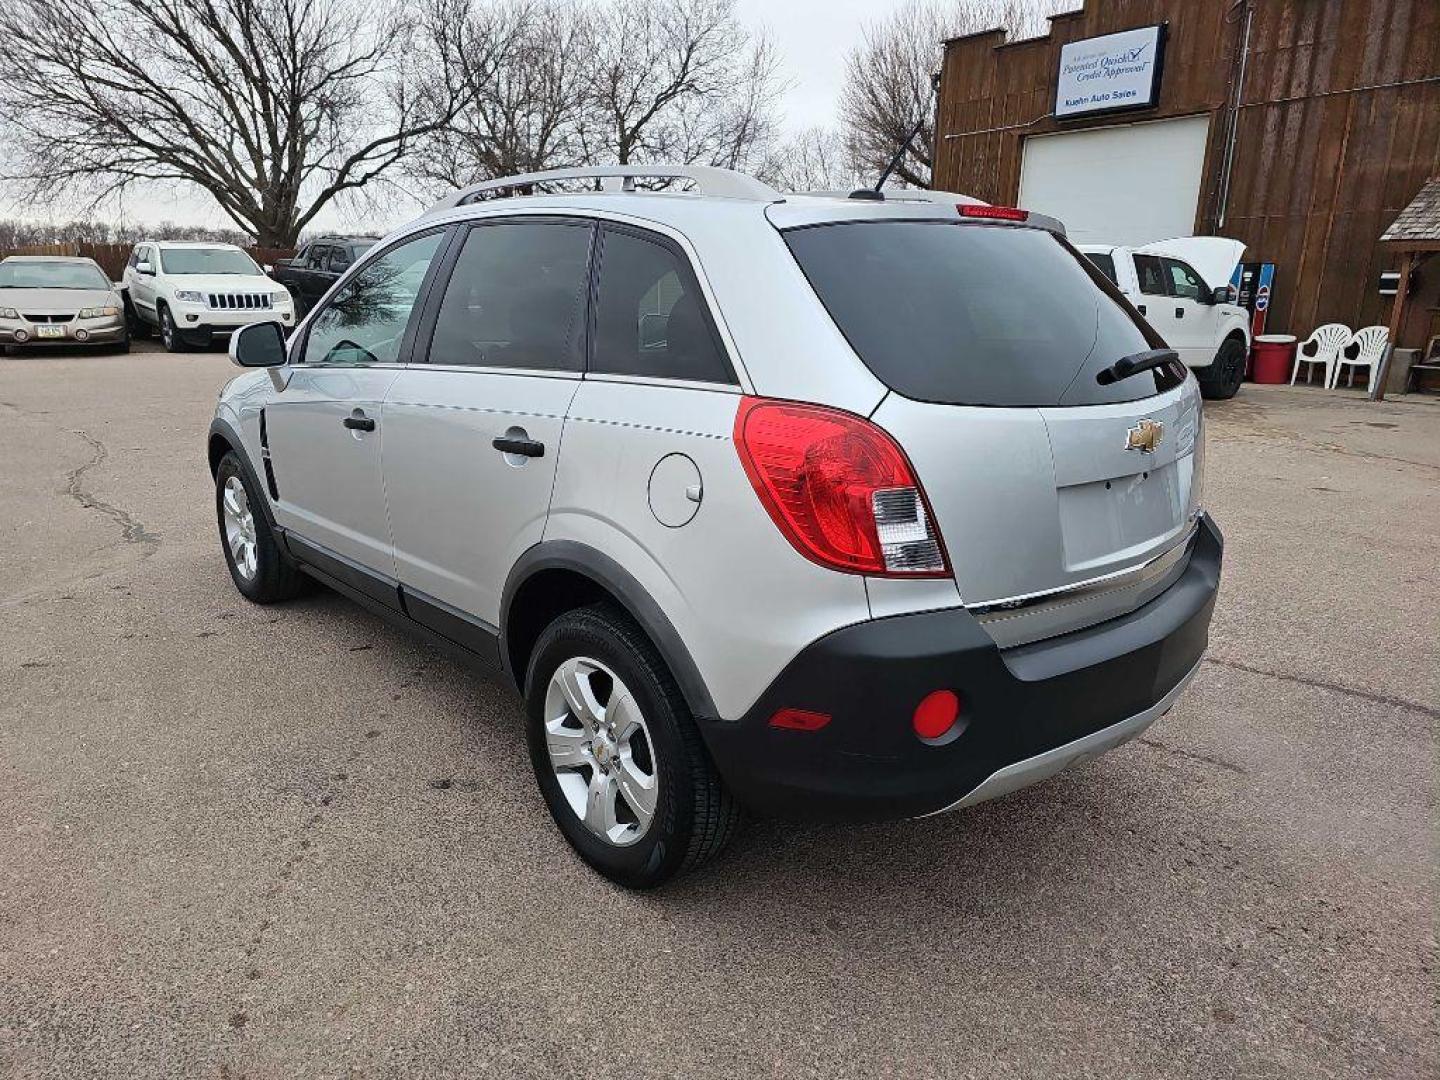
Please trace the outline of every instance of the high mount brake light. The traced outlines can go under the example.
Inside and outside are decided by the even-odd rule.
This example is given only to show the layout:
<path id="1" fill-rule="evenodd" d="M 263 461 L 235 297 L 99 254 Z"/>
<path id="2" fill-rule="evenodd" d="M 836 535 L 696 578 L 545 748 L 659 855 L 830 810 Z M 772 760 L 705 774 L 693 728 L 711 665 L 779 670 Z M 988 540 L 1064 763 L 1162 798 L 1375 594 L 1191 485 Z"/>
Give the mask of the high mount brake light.
<path id="1" fill-rule="evenodd" d="M 889 435 L 862 417 L 821 406 L 745 397 L 737 413 L 733 441 L 756 492 L 777 526 L 799 553 L 821 565 L 846 572 L 895 577 L 941 577 L 949 575 L 948 562 L 924 494 L 904 453 Z"/>
<path id="2" fill-rule="evenodd" d="M 957 204 L 957 210 L 962 217 L 982 219 L 1014 221 L 1023 222 L 1027 220 L 1030 212 L 1018 208 L 987 205 L 965 204 Z"/>

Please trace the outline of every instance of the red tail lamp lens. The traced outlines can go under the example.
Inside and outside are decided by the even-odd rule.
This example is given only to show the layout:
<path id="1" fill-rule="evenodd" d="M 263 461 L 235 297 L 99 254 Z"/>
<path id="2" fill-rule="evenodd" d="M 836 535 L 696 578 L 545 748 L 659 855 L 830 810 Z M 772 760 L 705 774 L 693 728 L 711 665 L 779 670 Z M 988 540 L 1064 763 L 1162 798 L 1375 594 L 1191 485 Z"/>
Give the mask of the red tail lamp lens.
<path id="1" fill-rule="evenodd" d="M 937 690 L 924 697 L 914 711 L 912 721 L 915 732 L 922 739 L 931 741 L 940 739 L 952 729 L 960 713 L 961 703 L 958 695 L 950 690 Z"/>
<path id="2" fill-rule="evenodd" d="M 1028 220 L 1029 212 L 1020 208 L 986 205 L 958 204 L 957 209 L 962 217 L 982 219 L 1016 221 L 1022 222 Z"/>
<path id="3" fill-rule="evenodd" d="M 769 724 L 773 727 L 802 731 L 817 731 L 828 725 L 832 718 L 829 714 L 791 708 L 782 708 L 771 717 Z"/>
<path id="4" fill-rule="evenodd" d="M 801 554 L 825 567 L 856 573 L 893 576 L 944 576 L 948 565 L 925 500 L 908 460 L 894 440 L 882 429 L 859 416 L 822 406 L 746 397 L 737 412 L 733 439 L 754 488 L 776 525 Z"/>

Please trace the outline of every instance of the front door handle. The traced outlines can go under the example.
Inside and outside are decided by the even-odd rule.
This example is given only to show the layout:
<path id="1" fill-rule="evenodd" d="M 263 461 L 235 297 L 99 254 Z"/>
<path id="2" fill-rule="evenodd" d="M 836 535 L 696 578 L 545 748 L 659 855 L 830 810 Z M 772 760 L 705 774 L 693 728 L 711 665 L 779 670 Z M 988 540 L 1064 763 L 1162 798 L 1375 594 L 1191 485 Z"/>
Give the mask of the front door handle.
<path id="1" fill-rule="evenodd" d="M 532 458 L 542 457 L 544 453 L 544 444 L 539 441 L 522 437 L 499 436 L 493 440 L 492 445 L 495 449 L 503 453 L 517 455 Z"/>
<path id="2" fill-rule="evenodd" d="M 343 426 L 349 429 L 369 432 L 376 430 L 376 421 L 364 415 L 360 410 L 356 410 L 355 414 L 346 417 L 342 420 Z"/>
<path id="3" fill-rule="evenodd" d="M 1183 307 L 1177 307 L 1175 310 L 1175 317 L 1179 319 L 1184 317 L 1184 311 Z"/>
<path id="4" fill-rule="evenodd" d="M 1143 304 L 1138 305 L 1138 310 L 1141 315 L 1144 316 L 1146 315 L 1146 306 L 1147 305 Z"/>

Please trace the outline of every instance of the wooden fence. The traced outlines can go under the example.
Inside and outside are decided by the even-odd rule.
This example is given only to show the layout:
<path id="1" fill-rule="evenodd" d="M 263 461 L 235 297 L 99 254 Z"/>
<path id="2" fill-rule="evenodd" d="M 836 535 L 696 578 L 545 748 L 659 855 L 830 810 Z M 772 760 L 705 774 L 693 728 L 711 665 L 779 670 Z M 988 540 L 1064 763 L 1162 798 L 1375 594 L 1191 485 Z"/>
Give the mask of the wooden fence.
<path id="1" fill-rule="evenodd" d="M 132 244 L 84 243 L 32 245 L 0 250 L 0 258 L 10 255 L 52 255 L 85 257 L 95 260 L 113 281 L 118 281 L 122 278 L 125 267 L 133 248 Z M 251 247 L 244 249 L 255 261 L 263 266 L 294 255 L 293 249 Z"/>

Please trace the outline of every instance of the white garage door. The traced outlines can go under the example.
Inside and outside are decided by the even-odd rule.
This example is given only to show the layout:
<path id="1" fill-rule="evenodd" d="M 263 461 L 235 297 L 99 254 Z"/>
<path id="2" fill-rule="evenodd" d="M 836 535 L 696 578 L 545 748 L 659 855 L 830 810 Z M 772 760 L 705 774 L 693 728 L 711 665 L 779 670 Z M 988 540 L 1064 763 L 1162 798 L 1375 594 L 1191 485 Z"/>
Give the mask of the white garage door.
<path id="1" fill-rule="evenodd" d="M 1170 120 L 1137 123 L 1027 138 L 1024 142 L 1019 205 L 1061 219 L 1074 243 L 1099 242 L 1133 246 L 1194 233 L 1209 121 L 1208 115 Z"/>

